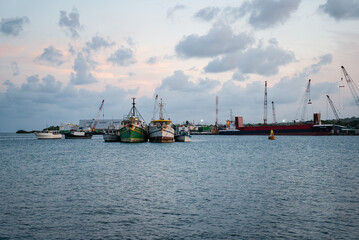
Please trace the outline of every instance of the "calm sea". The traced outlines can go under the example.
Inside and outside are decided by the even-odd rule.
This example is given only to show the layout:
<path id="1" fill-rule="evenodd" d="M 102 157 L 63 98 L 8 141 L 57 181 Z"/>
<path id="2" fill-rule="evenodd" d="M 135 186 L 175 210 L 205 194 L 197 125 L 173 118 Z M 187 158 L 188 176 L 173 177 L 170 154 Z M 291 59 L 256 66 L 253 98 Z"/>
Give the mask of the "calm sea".
<path id="1" fill-rule="evenodd" d="M 277 140 L 269 141 L 266 136 L 192 136 L 192 143 L 176 143 L 164 144 L 148 143 L 132 144 L 103 142 L 102 136 L 95 136 L 90 140 L 37 140 L 34 135 L 0 134 L 0 239 L 211 239 L 266 239 L 270 238 L 331 239 L 359 239 L 359 136 L 277 136 Z"/>

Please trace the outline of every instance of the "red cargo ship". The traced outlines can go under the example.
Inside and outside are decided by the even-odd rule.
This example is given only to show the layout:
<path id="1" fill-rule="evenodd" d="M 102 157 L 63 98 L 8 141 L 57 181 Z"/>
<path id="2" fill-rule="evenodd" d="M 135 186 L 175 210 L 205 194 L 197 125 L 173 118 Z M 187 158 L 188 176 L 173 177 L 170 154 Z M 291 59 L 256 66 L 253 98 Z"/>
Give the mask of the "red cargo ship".
<path id="1" fill-rule="evenodd" d="M 263 125 L 259 126 L 243 126 L 243 117 L 235 117 L 235 129 L 228 129 L 228 123 L 226 130 L 220 130 L 219 133 L 221 135 L 269 135 L 271 130 L 273 130 L 275 135 L 329 135 L 333 129 L 333 125 L 327 125 L 329 124 L 322 125 L 320 119 L 320 114 L 315 112 L 314 116 L 314 120 L 312 123 L 292 124 Z"/>

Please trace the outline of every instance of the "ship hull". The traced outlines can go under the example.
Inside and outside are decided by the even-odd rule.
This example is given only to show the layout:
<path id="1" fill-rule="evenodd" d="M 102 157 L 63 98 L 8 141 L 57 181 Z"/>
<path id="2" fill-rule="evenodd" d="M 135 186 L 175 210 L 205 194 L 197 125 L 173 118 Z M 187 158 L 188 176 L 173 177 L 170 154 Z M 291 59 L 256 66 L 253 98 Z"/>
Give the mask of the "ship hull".
<path id="1" fill-rule="evenodd" d="M 161 143 L 174 142 L 174 131 L 172 128 L 168 129 L 163 129 L 155 127 L 151 127 L 153 128 L 150 128 L 149 137 L 150 142 L 156 142 Z"/>
<path id="2" fill-rule="evenodd" d="M 58 133 L 50 133 L 52 132 L 47 133 L 43 133 L 39 132 L 41 133 L 35 133 L 35 134 L 37 138 L 37 139 L 41 140 L 46 139 L 62 139 L 62 134 Z"/>
<path id="3" fill-rule="evenodd" d="M 191 140 L 190 136 L 186 135 L 176 135 L 175 137 L 175 141 L 178 142 L 191 142 Z"/>
<path id="4" fill-rule="evenodd" d="M 125 126 L 119 130 L 120 134 L 120 141 L 123 142 L 132 143 L 143 142 L 147 142 L 147 134 L 145 130 L 145 129 L 138 127 Z"/>
<path id="5" fill-rule="evenodd" d="M 271 130 L 273 130 L 275 135 L 295 135 L 318 136 L 322 136 L 329 135 L 332 130 L 332 125 L 320 125 L 306 124 L 301 125 L 282 125 L 264 126 L 242 127 L 238 128 L 238 130 L 229 131 L 223 130 L 225 131 L 219 131 L 219 135 L 269 135 Z"/>
<path id="6" fill-rule="evenodd" d="M 120 136 L 119 136 L 115 134 L 111 134 L 105 133 L 103 136 L 104 141 L 107 142 L 120 142 L 121 140 Z"/>

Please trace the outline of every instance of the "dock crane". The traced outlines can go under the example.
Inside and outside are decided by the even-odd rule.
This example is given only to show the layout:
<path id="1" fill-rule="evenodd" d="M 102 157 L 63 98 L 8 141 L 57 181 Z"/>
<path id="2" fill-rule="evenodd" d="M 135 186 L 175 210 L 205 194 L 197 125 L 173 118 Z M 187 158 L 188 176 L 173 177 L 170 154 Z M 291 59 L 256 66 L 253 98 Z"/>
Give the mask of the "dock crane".
<path id="1" fill-rule="evenodd" d="M 94 133 L 98 120 L 99 117 L 104 104 L 104 100 L 102 100 L 102 102 L 99 108 L 99 110 L 96 117 L 93 122 L 92 126 L 90 126 L 91 129 Z"/>
<path id="2" fill-rule="evenodd" d="M 344 76 L 348 85 L 353 96 L 356 104 L 359 110 L 359 98 L 358 94 L 359 90 L 355 83 L 352 79 L 348 74 L 344 66 L 341 66 L 342 70 L 344 74 Z"/>
<path id="3" fill-rule="evenodd" d="M 335 107 L 332 101 L 329 96 L 330 95 L 326 95 L 329 103 L 335 116 L 337 121 L 338 121 L 340 120 L 338 112 Z"/>
<path id="4" fill-rule="evenodd" d="M 273 119 L 273 123 L 277 123 L 276 118 L 275 109 L 274 105 L 274 101 L 272 101 L 272 109 Z"/>
<path id="5" fill-rule="evenodd" d="M 309 79 L 308 82 L 305 92 L 304 96 L 303 96 L 299 109 L 299 113 L 301 109 L 301 116 L 300 121 L 304 122 L 306 113 L 306 107 L 308 104 L 312 104 L 311 99 L 310 93 L 310 89 L 311 79 Z"/>

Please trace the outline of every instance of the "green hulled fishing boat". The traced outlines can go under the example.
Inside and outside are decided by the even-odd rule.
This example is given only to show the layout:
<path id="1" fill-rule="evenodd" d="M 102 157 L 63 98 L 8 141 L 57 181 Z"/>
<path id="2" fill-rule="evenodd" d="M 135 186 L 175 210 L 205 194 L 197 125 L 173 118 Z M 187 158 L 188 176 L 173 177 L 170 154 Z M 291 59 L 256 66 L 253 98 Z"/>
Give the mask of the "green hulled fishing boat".
<path id="1" fill-rule="evenodd" d="M 145 142 L 148 140 L 147 133 L 147 127 L 145 122 L 135 106 L 135 98 L 133 98 L 132 108 L 127 116 L 122 122 L 121 124 L 122 126 L 119 131 L 120 139 L 121 142 L 135 143 L 136 142 Z"/>

